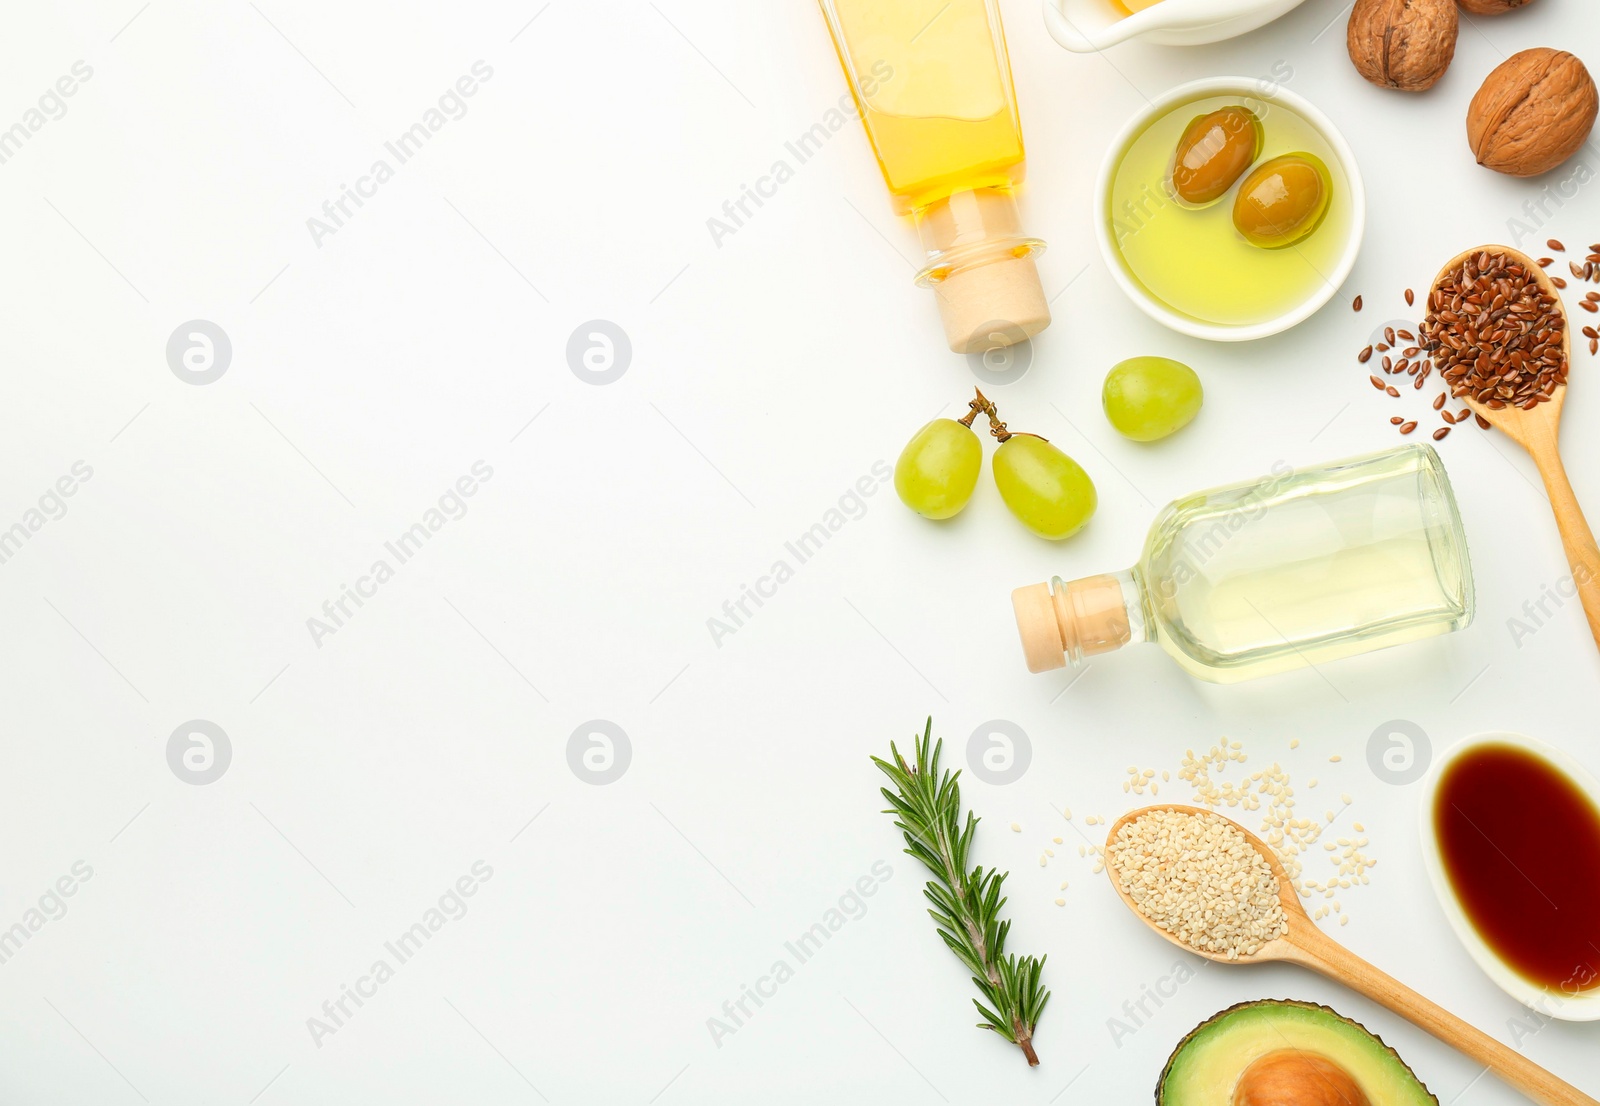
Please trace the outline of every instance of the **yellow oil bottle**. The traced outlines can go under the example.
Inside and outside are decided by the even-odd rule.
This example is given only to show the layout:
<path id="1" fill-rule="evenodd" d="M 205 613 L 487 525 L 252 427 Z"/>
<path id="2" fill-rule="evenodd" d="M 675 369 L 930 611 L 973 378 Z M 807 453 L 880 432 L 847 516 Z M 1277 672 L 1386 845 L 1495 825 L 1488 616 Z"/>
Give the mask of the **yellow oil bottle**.
<path id="1" fill-rule="evenodd" d="M 897 212 L 913 217 L 926 257 L 916 282 L 935 291 L 949 344 L 956 352 L 976 352 L 1029 338 L 1051 320 L 1034 259 L 1045 243 L 1022 233 L 1014 193 L 1024 174 L 1024 145 L 997 0 L 819 0 L 857 107 Z"/>

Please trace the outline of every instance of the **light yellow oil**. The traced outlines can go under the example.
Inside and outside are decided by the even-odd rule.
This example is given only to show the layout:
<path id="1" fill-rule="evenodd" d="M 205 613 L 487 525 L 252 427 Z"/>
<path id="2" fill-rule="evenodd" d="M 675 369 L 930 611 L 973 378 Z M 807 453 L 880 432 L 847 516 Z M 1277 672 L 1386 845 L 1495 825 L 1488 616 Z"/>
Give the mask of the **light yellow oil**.
<path id="1" fill-rule="evenodd" d="M 1464 538 L 1443 467 L 1432 449 L 1407 447 L 1323 468 L 1276 476 L 1267 483 L 1220 489 L 1175 502 L 1153 526 L 1143 561 L 1135 570 L 1145 597 L 1150 634 L 1189 673 L 1214 682 L 1232 682 L 1328 661 L 1463 628 L 1473 616 L 1473 587 Z"/>
<path id="2" fill-rule="evenodd" d="M 1153 297 L 1181 314 L 1214 325 L 1246 325 L 1272 320 L 1303 301 L 1336 270 L 1351 218 L 1348 180 L 1334 152 L 1311 124 L 1287 107 L 1260 98 L 1208 95 L 1172 109 L 1132 139 L 1116 167 L 1107 210 L 1099 214 L 1108 223 L 1125 271 Z M 1262 249 L 1247 242 L 1233 226 L 1232 207 L 1237 185 L 1211 206 L 1198 210 L 1184 207 L 1170 198 L 1168 174 L 1178 140 L 1189 121 L 1219 108 L 1242 103 L 1263 119 L 1264 147 L 1255 164 L 1286 153 L 1309 152 L 1322 160 L 1331 175 L 1331 205 L 1321 225 L 1302 241 L 1281 249 Z"/>
<path id="3" fill-rule="evenodd" d="M 821 0 L 867 133 L 898 212 L 911 213 L 961 190 L 1015 185 L 1023 176 L 1024 149 L 998 8 L 992 0 Z"/>

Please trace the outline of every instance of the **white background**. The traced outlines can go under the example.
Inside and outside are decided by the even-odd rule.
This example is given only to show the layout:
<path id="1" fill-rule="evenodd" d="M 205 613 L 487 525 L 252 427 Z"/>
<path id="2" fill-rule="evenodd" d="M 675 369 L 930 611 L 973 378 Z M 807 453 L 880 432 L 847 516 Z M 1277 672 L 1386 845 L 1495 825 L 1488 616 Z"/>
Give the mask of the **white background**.
<path id="1" fill-rule="evenodd" d="M 1384 1035 L 1445 1102 L 1485 1106 L 1517 1099 L 1465 1059 L 1342 988 L 1290 968 L 1207 968 L 1118 1044 L 1107 1021 L 1174 969 L 1177 953 L 1133 921 L 1075 851 L 1085 814 L 1119 815 L 1128 765 L 1167 768 L 1226 734 L 1329 797 L 1348 790 L 1379 859 L 1372 885 L 1345 896 L 1348 946 L 1505 1040 L 1518 1007 L 1479 972 L 1448 930 L 1419 864 L 1416 786 L 1385 785 L 1366 768 L 1367 735 L 1391 718 L 1415 721 L 1439 748 L 1471 732 L 1507 727 L 1549 739 L 1600 770 L 1593 711 L 1600 658 L 1574 602 L 1518 646 L 1506 621 L 1567 571 L 1533 468 L 1506 439 L 1462 429 L 1441 445 L 1466 517 L 1478 586 L 1478 621 L 1459 635 L 1250 686 L 1200 686 L 1151 646 L 1098 660 L 1080 677 L 1026 673 L 1007 601 L 1013 586 L 1129 565 L 1157 508 L 1181 492 L 1398 442 L 1354 352 L 1457 249 L 1499 238 L 1541 187 L 1476 168 L 1463 138 L 1466 102 L 1493 65 L 1522 47 L 1559 45 L 1600 63 L 1600 27 L 1584 0 L 1542 0 L 1509 17 L 1464 20 L 1453 68 L 1431 93 L 1414 97 L 1367 86 L 1348 64 L 1337 0 L 1314 0 L 1254 35 L 1212 47 L 1067 55 L 1046 37 L 1036 0 L 1003 4 L 1030 153 L 1025 225 L 1052 245 L 1040 268 L 1056 314 L 1024 379 L 993 391 L 1012 427 L 1047 434 L 1094 475 L 1102 504 L 1084 533 L 1058 546 L 1034 539 L 1007 516 L 987 477 L 969 511 L 945 527 L 913 517 L 885 488 L 735 634 L 715 643 L 706 623 L 935 412 L 959 413 L 975 377 L 943 344 L 931 296 L 910 285 L 913 233 L 893 216 L 859 127 L 843 130 L 719 249 L 706 223 L 837 101 L 845 86 L 813 4 L 606 0 L 449 5 L 134 1 L 12 6 L 0 34 L 0 126 L 10 126 L 80 58 L 94 74 L 0 171 L 4 298 L 0 524 L 10 526 L 80 459 L 94 474 L 0 571 L 4 711 L 0 772 L 0 929 L 17 921 L 78 860 L 94 874 L 0 970 L 0 1102 L 13 1103 L 1126 1102 L 1146 1099 L 1178 1038 L 1225 1005 L 1270 995 L 1325 1001 Z M 1107 140 L 1147 96 L 1203 75 L 1264 75 L 1282 62 L 1356 148 L 1371 197 L 1365 253 L 1335 303 L 1291 333 L 1240 348 L 1161 332 L 1114 289 L 1093 247 L 1089 193 Z M 868 763 L 932 714 L 954 768 L 979 724 L 1004 718 L 1030 735 L 1032 765 L 1009 787 L 963 779 L 985 862 L 1009 868 L 1013 950 L 1049 954 L 1039 1069 L 975 1028 L 966 976 L 938 942 Z M 1112 362 L 1146 352 L 1182 358 L 1205 380 L 1205 411 L 1176 439 L 1146 448 L 1119 440 L 1099 414 L 1098 387 Z M 306 625 L 480 459 L 494 470 L 468 507 L 320 646 Z M 428 146 L 320 246 L 306 225 L 481 58 L 494 73 Z M 319 1047 L 306 1025 L 480 859 L 494 871 L 456 918 Z M 706 1024 L 881 860 L 893 876 L 809 963 L 719 1046 Z M 1564 453 L 1580 497 L 1600 512 L 1600 394 L 1587 353 L 1575 358 Z M 632 338 L 632 364 L 615 384 L 586 384 L 566 365 L 567 336 L 591 319 L 613 320 Z M 234 357 L 217 383 L 185 384 L 166 364 L 168 335 L 193 318 L 225 329 Z M 1597 1027 L 1555 1024 L 1521 1043 L 1528 1055 L 1598 1095 Z M 168 735 L 197 717 L 227 732 L 233 762 L 216 783 L 187 784 L 167 764 Z M 626 732 L 633 760 L 616 783 L 588 783 L 567 766 L 568 735 L 593 718 Z M 1587 184 L 1538 233 L 1578 246 L 1600 238 L 1600 193 Z"/>

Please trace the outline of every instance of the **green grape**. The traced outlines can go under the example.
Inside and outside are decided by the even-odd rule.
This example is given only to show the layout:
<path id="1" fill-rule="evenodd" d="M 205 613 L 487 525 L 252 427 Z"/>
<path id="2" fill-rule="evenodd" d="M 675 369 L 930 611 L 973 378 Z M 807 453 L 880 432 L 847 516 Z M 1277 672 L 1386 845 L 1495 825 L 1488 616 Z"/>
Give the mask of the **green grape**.
<path id="1" fill-rule="evenodd" d="M 1154 441 L 1174 433 L 1190 422 L 1202 407 L 1203 391 L 1199 378 L 1188 366 L 1169 358 L 1146 356 L 1127 359 L 1114 366 L 1104 380 L 1102 402 L 1108 421 L 1124 436 L 1137 441 Z"/>
<path id="2" fill-rule="evenodd" d="M 1097 494 L 1091 479 L 1075 461 L 1044 439 L 1028 434 L 1012 434 L 995 452 L 993 462 L 995 483 L 1008 508 L 1026 526 L 1036 534 L 1052 540 L 1060 540 L 1076 532 L 1093 514 L 1097 505 Z"/>
<path id="3" fill-rule="evenodd" d="M 914 511 L 930 519 L 946 519 L 960 512 L 970 499 L 982 468 L 982 447 L 977 434 L 966 425 L 956 420 L 940 418 L 928 423 L 917 432 L 903 450 L 895 467 L 894 484 L 901 501 Z"/>

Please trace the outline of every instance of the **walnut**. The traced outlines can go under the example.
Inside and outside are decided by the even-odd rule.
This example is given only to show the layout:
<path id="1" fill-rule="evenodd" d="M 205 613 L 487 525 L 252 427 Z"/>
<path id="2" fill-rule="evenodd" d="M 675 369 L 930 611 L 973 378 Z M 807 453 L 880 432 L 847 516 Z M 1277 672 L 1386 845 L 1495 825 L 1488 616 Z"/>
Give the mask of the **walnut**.
<path id="1" fill-rule="evenodd" d="M 1347 46 L 1352 61 L 1362 76 L 1376 85 L 1408 91 L 1423 91 L 1438 81 L 1452 61 L 1460 22 L 1455 0 L 1356 0 L 1348 23 Z"/>
<path id="2" fill-rule="evenodd" d="M 1480 165 L 1514 176 L 1529 177 L 1543 173 L 1566 161 L 1585 143 L 1600 109 L 1595 83 L 1581 61 L 1567 52 L 1539 47 L 1514 54 L 1491 73 L 1471 101 L 1466 119 L 1469 144 Z"/>
<path id="3" fill-rule="evenodd" d="M 1530 0 L 1457 0 L 1461 9 L 1472 14 L 1483 15 L 1498 15 L 1525 5 Z"/>

